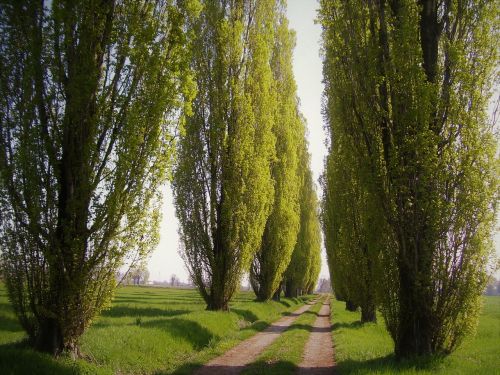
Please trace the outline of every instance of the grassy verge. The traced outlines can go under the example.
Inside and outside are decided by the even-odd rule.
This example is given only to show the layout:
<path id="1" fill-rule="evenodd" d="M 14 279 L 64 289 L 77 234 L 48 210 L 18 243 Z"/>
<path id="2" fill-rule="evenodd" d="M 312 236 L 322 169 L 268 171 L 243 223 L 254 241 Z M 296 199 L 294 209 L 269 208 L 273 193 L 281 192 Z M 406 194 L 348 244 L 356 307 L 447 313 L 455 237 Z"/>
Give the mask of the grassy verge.
<path id="1" fill-rule="evenodd" d="M 231 313 L 205 311 L 204 303 L 195 290 L 184 290 L 160 288 L 130 287 L 118 289 L 111 308 L 103 312 L 81 339 L 82 352 L 90 359 L 74 361 L 63 356 L 57 359 L 32 351 L 23 342 L 25 335 L 18 323 L 8 301 L 5 288 L 0 285 L 0 373 L 5 375 L 10 374 L 152 374 L 189 373 L 196 367 L 213 357 L 221 354 L 242 340 L 267 327 L 269 323 L 298 308 L 306 299 L 284 299 L 280 302 L 254 303 L 254 294 L 249 292 L 240 293 L 231 304 Z"/>
<path id="2" fill-rule="evenodd" d="M 393 343 L 382 322 L 375 324 L 360 325 L 359 314 L 346 311 L 342 302 L 333 301 L 332 306 L 333 338 L 335 346 L 337 367 L 337 374 L 460 374 L 500 374 L 500 313 L 500 297 L 485 297 L 483 310 L 476 335 L 467 338 L 457 351 L 443 359 L 437 359 L 430 361 L 396 361 L 393 354 Z"/>
<path id="3" fill-rule="evenodd" d="M 322 305 L 323 297 L 321 301 L 317 303 L 295 320 L 295 321 L 274 343 L 270 345 L 258 359 L 242 372 L 246 375 L 281 374 L 293 374 L 296 370 L 301 361 L 304 347 L 309 337 L 313 324 Z"/>

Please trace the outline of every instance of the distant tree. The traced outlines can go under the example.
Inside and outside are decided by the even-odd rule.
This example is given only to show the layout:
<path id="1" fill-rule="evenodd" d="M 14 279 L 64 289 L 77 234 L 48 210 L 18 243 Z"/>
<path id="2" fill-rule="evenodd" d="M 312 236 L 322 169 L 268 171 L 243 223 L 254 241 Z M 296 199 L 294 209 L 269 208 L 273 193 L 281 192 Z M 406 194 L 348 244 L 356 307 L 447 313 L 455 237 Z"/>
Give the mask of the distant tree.
<path id="1" fill-rule="evenodd" d="M 293 251 L 292 258 L 285 273 L 285 295 L 292 298 L 305 293 L 309 294 L 312 293 L 318 278 L 321 266 L 320 250 L 321 244 L 321 237 L 319 220 L 318 203 L 309 163 L 310 158 L 305 146 L 301 154 L 300 168 L 301 172 L 300 201 L 300 227 L 295 246 Z"/>
<path id="2" fill-rule="evenodd" d="M 299 155 L 305 143 L 305 129 L 304 122 L 298 110 L 298 102 L 292 64 L 294 42 L 294 35 L 289 29 L 284 7 L 280 7 L 278 14 L 274 32 L 274 47 L 272 51 L 271 62 L 275 88 L 276 106 L 272 131 L 276 138 L 276 157 L 271 165 L 271 173 L 274 184 L 274 194 L 272 210 L 267 220 L 260 247 L 252 263 L 250 271 L 250 281 L 258 300 L 263 301 L 269 300 L 274 295 L 279 296 L 283 275 L 290 261 L 299 230 L 300 220 L 299 192 L 300 186 Z"/>
<path id="3" fill-rule="evenodd" d="M 500 284 L 500 280 L 498 280 L 494 277 L 490 277 L 485 290 L 484 294 L 489 296 L 498 295 L 500 294 L 500 288 L 499 290 Z"/>
<path id="4" fill-rule="evenodd" d="M 174 286 L 178 285 L 179 281 L 177 276 L 174 274 L 172 274 L 170 278 L 170 286 L 174 287 Z"/>
<path id="5" fill-rule="evenodd" d="M 388 241 L 389 246 L 381 246 L 378 258 L 368 255 L 370 261 L 380 261 L 383 269 L 379 277 L 381 310 L 395 345 L 395 353 L 398 358 L 451 353 L 475 326 L 481 305 L 480 299 L 487 280 L 486 265 L 492 250 L 491 238 L 499 189 L 495 155 L 497 146 L 486 111 L 492 84 L 498 71 L 498 2 L 490 0 L 470 1 L 407 0 L 362 1 L 321 0 L 320 21 L 323 27 L 324 75 L 327 118 L 333 139 L 342 136 L 350 139 L 351 148 L 344 152 L 352 154 L 357 163 L 348 167 L 366 166 L 366 178 L 352 180 L 353 186 L 362 185 L 360 192 L 376 198 L 383 220 L 370 228 Z"/>
<path id="6" fill-rule="evenodd" d="M 148 270 L 146 262 L 143 261 L 129 270 L 129 277 L 128 275 L 129 284 L 138 285 L 146 285 L 149 279 L 149 270 Z"/>
<path id="7" fill-rule="evenodd" d="M 361 322 L 376 322 L 377 295 L 376 297 L 377 278 L 375 274 L 381 247 L 388 245 L 384 242 L 383 217 L 380 208 L 376 206 L 377 202 L 370 190 L 366 188 L 368 171 L 351 151 L 355 146 L 351 143 L 351 139 L 347 137 L 336 127 L 336 123 L 332 121 L 331 126 L 329 148 L 329 154 L 326 159 L 324 175 L 322 176 L 323 192 L 323 205 L 322 214 L 323 230 L 328 263 L 335 293 L 339 297 L 345 300 L 347 310 L 354 311 L 361 306 Z"/>
<path id="8" fill-rule="evenodd" d="M 228 2 L 220 0 L 204 0 L 200 18 L 193 24 L 193 32 L 196 36 L 193 46 L 192 68 L 197 72 L 198 93 L 194 100 L 193 113 L 186 120 L 180 142 L 173 183 L 176 213 L 179 220 L 183 256 L 191 277 L 210 310 L 227 310 L 229 301 L 239 286 L 242 273 L 247 271 L 261 241 L 264 228 L 272 206 L 273 192 L 270 163 L 274 156 L 275 137 L 272 133 L 276 97 L 270 61 L 273 45 L 273 27 L 276 4 L 274 0 Z"/>
<path id="9" fill-rule="evenodd" d="M 35 349 L 55 354 L 68 350 L 78 354 L 78 339 L 101 309 L 108 304 L 115 285 L 115 274 L 128 252 L 147 252 L 156 244 L 159 219 L 159 186 L 166 179 L 173 143 L 172 127 L 180 109 L 192 95 L 193 87 L 188 65 L 186 22 L 188 15 L 197 10 L 194 1 L 168 1 L 154 3 L 137 0 L 93 1 L 64 0 L 43 1 L 4 1 L 0 7 L 0 242 L 4 275 L 13 308 Z"/>

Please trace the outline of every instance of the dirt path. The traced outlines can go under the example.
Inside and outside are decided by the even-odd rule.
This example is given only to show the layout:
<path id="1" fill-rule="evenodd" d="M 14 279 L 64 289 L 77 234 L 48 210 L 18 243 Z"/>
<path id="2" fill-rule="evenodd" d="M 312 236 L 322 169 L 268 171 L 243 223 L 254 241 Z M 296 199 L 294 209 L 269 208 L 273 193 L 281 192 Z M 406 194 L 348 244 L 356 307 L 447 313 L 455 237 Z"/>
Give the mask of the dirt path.
<path id="1" fill-rule="evenodd" d="M 200 375 L 231 374 L 239 374 L 246 365 L 254 361 L 263 351 L 269 345 L 278 338 L 280 334 L 292 324 L 298 316 L 311 308 L 317 301 L 317 300 L 308 303 L 298 309 L 291 314 L 280 319 L 261 332 L 242 342 L 222 355 L 210 361 L 193 374 Z"/>
<path id="2" fill-rule="evenodd" d="M 310 336 L 304 350 L 302 362 L 299 366 L 298 374 L 315 374 L 313 375 L 332 374 L 334 371 L 334 353 L 331 333 L 330 312 L 330 299 L 328 298 L 324 302 L 318 314 L 318 316 L 312 328 Z"/>

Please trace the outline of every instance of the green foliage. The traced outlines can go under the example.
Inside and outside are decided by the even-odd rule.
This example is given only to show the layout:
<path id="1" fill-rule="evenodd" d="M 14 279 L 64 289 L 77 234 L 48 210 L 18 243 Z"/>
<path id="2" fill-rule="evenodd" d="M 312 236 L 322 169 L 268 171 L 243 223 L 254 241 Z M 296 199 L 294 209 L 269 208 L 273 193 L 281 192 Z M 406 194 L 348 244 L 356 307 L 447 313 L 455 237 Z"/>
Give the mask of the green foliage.
<path id="1" fill-rule="evenodd" d="M 273 114 L 273 126 L 272 131 L 276 138 L 275 151 L 276 156 L 271 165 L 271 173 L 274 185 L 274 194 L 272 210 L 267 220 L 260 247 L 252 263 L 250 270 L 250 278 L 251 284 L 259 300 L 269 300 L 280 287 L 284 273 L 290 261 L 299 229 L 300 210 L 299 203 L 300 184 L 299 157 L 305 142 L 305 126 L 298 110 L 298 103 L 292 65 L 294 42 L 293 33 L 289 30 L 284 7 L 279 7 L 274 22 L 274 44 L 271 59 L 271 65 L 273 76 L 273 94 L 274 100 L 267 103 Z"/>
<path id="2" fill-rule="evenodd" d="M 375 311 L 376 305 L 376 285 L 377 279 L 375 273 L 379 260 L 380 249 L 387 245 L 383 242 L 385 230 L 379 231 L 385 221 L 374 197 L 363 183 L 368 181 L 368 172 L 351 151 L 355 147 L 349 138 L 342 133 L 342 126 L 332 120 L 329 154 L 326 160 L 324 174 L 322 178 L 323 190 L 323 197 L 322 220 L 325 245 L 332 284 L 337 299 L 345 301 L 350 304 L 361 307 L 362 321 L 371 321 L 376 319 Z"/>
<path id="3" fill-rule="evenodd" d="M 255 303 L 253 292 L 238 293 L 232 300 L 230 313 L 206 311 L 203 300 L 196 290 L 138 287 L 125 287 L 117 289 L 112 305 L 101 313 L 101 317 L 86 331 L 81 340 L 81 351 L 86 359 L 73 360 L 68 356 L 61 356 L 54 358 L 46 354 L 32 352 L 30 348 L 17 341 L 24 338 L 25 334 L 16 319 L 7 299 L 5 287 L 0 286 L 0 374 L 45 374 L 49 375 L 68 374 L 161 374 L 166 373 L 191 374 L 195 368 L 212 358 L 220 355 L 248 337 L 265 328 L 273 321 L 300 307 L 304 301 L 297 299 L 283 299 L 280 303 L 273 301 L 262 303 Z"/>
<path id="4" fill-rule="evenodd" d="M 285 273 L 285 295 L 289 297 L 304 293 L 308 294 L 312 292 L 316 284 L 321 268 L 321 236 L 319 220 L 318 203 L 309 163 L 310 158 L 304 143 L 300 156 L 301 185 L 300 186 L 300 228 L 293 252 L 291 260 Z"/>
<path id="5" fill-rule="evenodd" d="M 494 208 L 498 193 L 498 177 L 494 168 L 496 145 L 486 113 L 495 68 L 498 63 L 498 11 L 494 1 L 466 2 L 421 0 L 362 2 L 325 1 L 321 3 L 320 19 L 323 29 L 326 115 L 332 138 L 349 137 L 353 160 L 370 172 L 360 182 L 369 195 L 376 198 L 384 219 L 371 230 L 382 235 L 386 244 L 380 250 L 381 272 L 378 279 L 382 312 L 395 344 L 396 354 L 401 357 L 432 354 L 446 354 L 456 349 L 466 334 L 474 329 L 479 311 L 481 293 L 486 283 L 486 265 L 492 249 L 491 238 L 494 222 Z"/>
<path id="6" fill-rule="evenodd" d="M 479 319 L 479 323 L 476 335 L 466 338 L 460 348 L 446 358 L 426 358 L 402 360 L 397 360 L 392 352 L 393 346 L 391 338 L 382 322 L 374 324 L 360 324 L 358 314 L 346 311 L 340 301 L 332 301 L 332 316 L 333 330 L 332 334 L 335 342 L 335 358 L 338 372 L 342 374 L 378 374 L 382 375 L 395 374 L 442 374 L 459 375 L 478 374 L 483 375 L 496 374 L 500 365 L 500 361 L 498 357 L 498 336 L 500 332 L 500 297 L 483 297 L 484 307 Z"/>
<path id="7" fill-rule="evenodd" d="M 186 120 L 181 138 L 173 185 L 176 211 L 181 227 L 182 253 L 191 276 L 210 309 L 228 309 L 228 303 L 238 287 L 243 272 L 247 271 L 260 244 L 265 225 L 271 210 L 274 191 L 270 168 L 270 164 L 275 154 L 275 138 L 273 131 L 275 100 L 271 64 L 275 2 L 270 0 L 230 3 L 206 0 L 200 18 L 192 25 L 194 34 L 192 66 L 196 73 L 198 92 L 193 103 L 193 113 Z"/>
<path id="8" fill-rule="evenodd" d="M 155 4 L 143 1 L 122 0 L 117 2 L 77 1 L 5 1 L 0 8 L 1 47 L 0 52 L 0 221 L 0 244 L 4 274 L 14 310 L 35 348 L 55 353 L 65 349 L 75 350 L 78 338 L 89 325 L 96 314 L 109 302 L 115 283 L 115 273 L 126 255 L 133 251 L 143 255 L 156 245 L 159 219 L 159 185 L 167 178 L 172 152 L 172 129 L 180 109 L 189 102 L 194 89 L 188 63 L 186 21 L 196 9 L 195 1 L 167 1 Z"/>

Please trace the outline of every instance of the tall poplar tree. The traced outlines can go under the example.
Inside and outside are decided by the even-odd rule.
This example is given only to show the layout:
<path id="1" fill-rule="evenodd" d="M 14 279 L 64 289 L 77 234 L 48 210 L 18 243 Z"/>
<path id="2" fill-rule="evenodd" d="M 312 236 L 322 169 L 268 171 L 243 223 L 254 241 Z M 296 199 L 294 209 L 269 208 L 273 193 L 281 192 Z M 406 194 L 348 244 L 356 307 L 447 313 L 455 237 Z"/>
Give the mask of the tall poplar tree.
<path id="1" fill-rule="evenodd" d="M 267 220 L 260 247 L 253 261 L 250 271 L 250 281 L 258 300 L 264 301 L 270 299 L 274 294 L 279 292 L 284 273 L 290 261 L 299 228 L 300 211 L 299 202 L 300 178 L 298 166 L 300 148 L 305 141 L 305 131 L 303 121 L 298 110 L 298 103 L 292 65 L 293 51 L 295 42 L 293 33 L 289 30 L 284 4 L 280 5 L 276 18 L 274 47 L 271 62 L 274 81 L 275 97 L 269 106 L 275 104 L 274 113 L 274 119 L 272 131 L 276 138 L 276 157 L 273 161 L 271 166 L 274 189 L 273 207 L 270 215 Z"/>
<path id="2" fill-rule="evenodd" d="M 317 197 L 312 176 L 307 149 L 304 146 L 300 156 L 300 173 L 301 177 L 300 190 L 300 227 L 290 262 L 284 275 L 285 293 L 286 297 L 296 297 L 300 294 L 311 293 L 317 281 L 321 267 L 321 238 Z"/>
<path id="3" fill-rule="evenodd" d="M 352 153 L 354 145 L 350 144 L 350 139 L 337 128 L 338 122 L 333 121 L 329 122 L 334 128 L 331 132 L 336 135 L 330 139 L 329 155 L 326 160 L 323 178 L 323 202 L 322 219 L 327 257 L 333 289 L 337 298 L 346 302 L 346 310 L 356 310 L 361 307 L 361 322 L 371 322 L 376 320 L 376 279 L 375 274 L 380 248 L 383 244 L 384 232 L 380 230 L 383 218 L 375 206 L 376 203 L 365 185 L 369 181 L 361 175 L 367 172 Z"/>
<path id="4" fill-rule="evenodd" d="M 183 256 L 191 277 L 207 304 L 207 308 L 213 310 L 227 310 L 229 301 L 239 285 L 243 272 L 248 271 L 252 259 L 260 244 L 266 221 L 270 213 L 274 192 L 270 164 L 275 154 L 275 137 L 272 132 L 276 97 L 271 62 L 274 40 L 275 0 L 231 1 L 205 0 L 200 18 L 194 25 L 193 33 L 197 36 L 193 46 L 192 68 L 196 71 L 198 92 L 193 104 L 193 114 L 187 118 L 179 145 L 179 151 L 173 182 L 176 212 L 179 219 Z"/>
<path id="5" fill-rule="evenodd" d="M 55 354 L 68 350 L 78 353 L 77 340 L 99 311 L 109 302 L 115 283 L 116 271 L 129 251 L 146 251 L 156 243 L 159 217 L 159 185 L 164 181 L 172 150 L 171 123 L 193 88 L 189 73 L 185 22 L 188 12 L 195 11 L 196 3 L 188 1 L 164 1 L 154 3 L 134 0 L 98 1 L 28 1 L 2 1 L 0 13 L 0 231 L 3 269 L 9 296 L 14 310 L 35 348 Z"/>
<path id="6" fill-rule="evenodd" d="M 374 184 L 362 183 L 376 196 L 384 216 L 385 223 L 372 229 L 383 232 L 387 223 L 387 237 L 394 239 L 395 246 L 384 246 L 380 257 L 387 272 L 381 275 L 381 309 L 395 344 L 397 357 L 450 353 L 475 326 L 480 306 L 481 293 L 486 281 L 486 265 L 492 250 L 491 236 L 494 224 L 494 210 L 498 192 L 498 179 L 494 170 L 496 144 L 486 112 L 495 67 L 498 63 L 498 23 L 496 2 L 483 0 L 474 2 L 425 0 L 335 1 L 323 0 L 321 4 L 320 21 L 323 27 L 325 92 L 330 127 L 343 133 L 352 139 L 352 151 L 369 168 Z"/>

